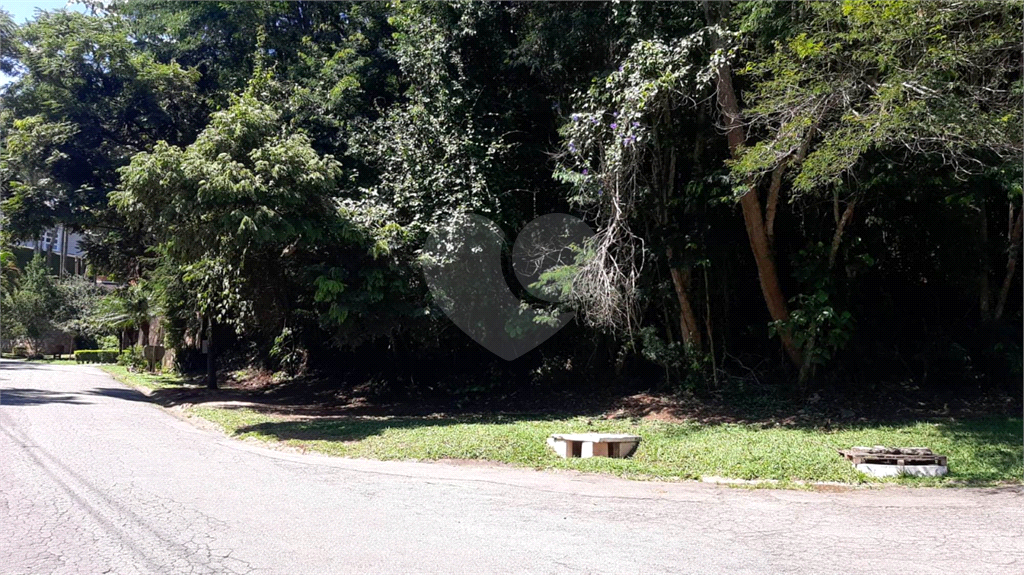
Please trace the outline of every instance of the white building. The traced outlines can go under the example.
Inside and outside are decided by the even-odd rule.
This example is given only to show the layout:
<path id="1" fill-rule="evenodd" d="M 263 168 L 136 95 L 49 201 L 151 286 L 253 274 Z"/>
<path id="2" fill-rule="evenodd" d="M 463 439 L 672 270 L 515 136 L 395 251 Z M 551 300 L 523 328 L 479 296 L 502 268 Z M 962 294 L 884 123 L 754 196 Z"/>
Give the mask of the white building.
<path id="1" fill-rule="evenodd" d="M 80 243 L 83 238 L 81 234 L 66 230 L 62 224 L 58 227 L 44 232 L 38 240 L 28 240 L 17 243 L 17 247 L 25 248 L 44 255 L 50 254 L 63 264 L 57 269 L 63 269 L 63 273 L 79 275 L 84 275 L 86 270 L 85 259 L 86 255 L 81 247 Z"/>

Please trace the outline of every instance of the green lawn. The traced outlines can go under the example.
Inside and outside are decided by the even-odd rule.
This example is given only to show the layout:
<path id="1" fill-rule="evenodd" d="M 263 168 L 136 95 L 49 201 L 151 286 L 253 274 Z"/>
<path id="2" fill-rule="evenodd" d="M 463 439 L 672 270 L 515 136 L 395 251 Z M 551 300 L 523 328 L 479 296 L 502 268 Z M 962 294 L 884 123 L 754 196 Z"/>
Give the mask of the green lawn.
<path id="1" fill-rule="evenodd" d="M 180 386 L 186 384 L 180 376 L 172 372 L 152 374 L 146 373 L 133 373 L 128 371 L 126 367 L 114 364 L 89 364 L 98 367 L 112 376 L 116 379 L 128 385 L 154 390 L 175 386 Z"/>
<path id="2" fill-rule="evenodd" d="M 828 431 L 816 429 L 732 424 L 709 425 L 579 418 L 553 419 L 523 417 L 478 419 L 384 418 L 355 418 L 292 421 L 247 410 L 192 407 L 189 413 L 217 423 L 231 435 L 274 441 L 332 455 L 361 458 L 434 460 L 447 458 L 489 460 L 539 468 L 565 468 L 637 478 L 690 479 L 712 476 L 745 479 L 768 479 L 790 484 L 794 481 L 882 482 L 862 475 L 836 453 L 836 449 L 860 445 L 925 446 L 950 457 L 950 473 L 944 478 L 904 478 L 884 480 L 912 485 L 980 485 L 1006 481 L 1022 481 L 1022 420 L 1018 418 L 991 418 L 968 421 L 921 422 L 891 425 L 851 425 Z M 631 459 L 560 459 L 546 446 L 545 439 L 551 433 L 588 431 L 638 434 L 644 439 Z"/>
<path id="3" fill-rule="evenodd" d="M 496 461 L 537 468 L 558 468 L 607 473 L 638 479 L 698 479 L 709 476 L 743 479 L 769 479 L 788 487 L 798 481 L 828 481 L 848 483 L 894 482 L 909 485 L 984 485 L 1011 481 L 1020 483 L 1024 472 L 1024 422 L 1019 418 L 993 417 L 969 420 L 922 421 L 899 424 L 849 424 L 826 430 L 804 427 L 767 426 L 756 424 L 707 424 L 595 419 L 582 417 L 394 418 L 348 417 L 298 421 L 245 409 L 230 409 L 193 406 L 187 412 L 216 423 L 232 436 L 276 442 L 336 456 L 393 460 L 471 459 Z M 950 473 L 944 478 L 905 478 L 881 480 L 859 474 L 835 450 L 859 445 L 924 446 L 949 457 Z M 636 453 L 630 459 L 560 459 L 547 447 L 545 440 L 550 433 L 588 431 L 639 434 L 643 439 Z M 178 375 L 131 373 L 118 364 L 97 366 L 126 384 L 155 390 L 185 385 Z"/>

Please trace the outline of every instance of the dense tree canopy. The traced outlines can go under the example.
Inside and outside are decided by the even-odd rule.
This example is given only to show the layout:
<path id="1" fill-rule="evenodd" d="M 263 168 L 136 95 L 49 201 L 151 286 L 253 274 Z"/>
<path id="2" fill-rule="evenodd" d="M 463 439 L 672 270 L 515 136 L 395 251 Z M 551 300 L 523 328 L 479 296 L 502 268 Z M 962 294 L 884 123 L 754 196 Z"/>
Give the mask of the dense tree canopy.
<path id="1" fill-rule="evenodd" d="M 29 240 L 58 223 L 86 232 L 92 269 L 146 288 L 167 327 L 168 343 L 185 352 L 211 333 L 236 358 L 292 371 L 313 370 L 358 378 L 381 376 L 400 393 L 529 393 L 538 386 L 686 387 L 698 393 L 756 383 L 795 392 L 957 394 L 1019 391 L 1021 372 L 1021 156 L 1023 151 L 1022 2 L 918 2 L 914 1 L 601 3 L 597 2 L 186 2 L 125 0 L 95 4 L 91 15 L 51 11 L 20 27 L 0 17 L 0 70 L 19 73 L 1 92 L 3 227 L 12 239 Z M 468 212 L 487 216 L 511 239 L 536 215 L 574 212 L 597 232 L 573 260 L 540 275 L 577 319 L 556 337 L 513 363 L 493 358 L 456 330 L 434 303 L 421 274 L 427 236 Z M 539 305 L 507 269 L 509 285 L 524 301 Z M 16 298 L 17 271 L 5 275 L 5 298 Z"/>

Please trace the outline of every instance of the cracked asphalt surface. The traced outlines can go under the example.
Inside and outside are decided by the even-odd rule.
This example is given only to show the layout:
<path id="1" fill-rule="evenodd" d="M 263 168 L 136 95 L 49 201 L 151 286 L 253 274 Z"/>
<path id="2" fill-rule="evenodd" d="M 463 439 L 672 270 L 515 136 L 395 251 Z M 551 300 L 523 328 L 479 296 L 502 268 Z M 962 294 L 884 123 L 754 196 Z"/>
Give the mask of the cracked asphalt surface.
<path id="1" fill-rule="evenodd" d="M 289 573 L 836 573 L 1024 573 L 1024 493 L 1019 486 L 996 489 L 855 489 L 836 493 L 732 488 L 695 483 L 640 482 L 565 472 L 545 472 L 496 466 L 350 460 L 269 450 L 194 427 L 159 408 L 94 367 L 3 361 L 0 368 L 0 573 Z"/>

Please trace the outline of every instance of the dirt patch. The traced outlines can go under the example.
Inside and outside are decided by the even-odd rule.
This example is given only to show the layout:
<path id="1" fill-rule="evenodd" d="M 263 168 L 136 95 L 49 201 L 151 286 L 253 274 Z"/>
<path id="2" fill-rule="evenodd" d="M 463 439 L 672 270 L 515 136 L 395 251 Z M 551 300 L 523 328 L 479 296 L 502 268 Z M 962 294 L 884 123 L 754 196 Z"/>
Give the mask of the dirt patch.
<path id="1" fill-rule="evenodd" d="M 775 399 L 765 396 L 761 402 L 730 402 L 727 398 L 714 395 L 703 398 L 688 396 L 640 393 L 610 401 L 603 417 L 607 419 L 628 418 L 671 423 L 730 424 L 754 424 L 769 427 L 811 427 L 826 430 L 852 424 L 877 423 L 893 423 L 912 420 L 1001 415 L 1019 416 L 1016 400 L 1005 398 L 994 398 L 939 405 L 923 402 L 914 403 L 898 398 L 881 398 L 872 404 L 851 404 L 840 398 L 825 398 L 816 393 L 802 401 Z"/>
<path id="2" fill-rule="evenodd" d="M 603 416 L 607 419 L 628 418 L 671 423 L 680 423 L 689 422 L 707 424 L 738 423 L 747 423 L 753 420 L 732 412 L 725 406 L 702 402 L 692 398 L 667 395 L 656 395 L 645 393 L 640 393 L 623 398 L 617 401 Z M 790 424 L 796 422 L 796 417 L 767 416 L 752 419 L 765 423 Z"/>
<path id="3" fill-rule="evenodd" d="M 813 483 L 809 487 L 814 491 L 828 493 L 847 493 L 859 489 L 863 489 L 863 487 L 849 484 L 835 484 Z"/>
<path id="4" fill-rule="evenodd" d="M 923 403 L 908 408 L 909 400 L 877 400 L 877 407 L 852 406 L 839 398 L 816 393 L 801 401 L 783 398 L 772 388 L 747 389 L 742 393 L 723 391 L 700 396 L 662 393 L 638 393 L 622 397 L 608 391 L 606 395 L 561 393 L 546 395 L 526 392 L 507 397 L 484 399 L 472 403 L 421 399 L 385 401 L 374 395 L 365 383 L 349 383 L 333 378 L 312 376 L 284 379 L 266 370 L 249 368 L 222 374 L 219 390 L 206 390 L 201 377 L 190 379 L 187 385 L 164 388 L 147 393 L 155 401 L 167 407 L 184 404 L 249 409 L 268 415 L 290 419 L 336 417 L 494 418 L 498 416 L 555 418 L 580 416 L 609 419 L 634 419 L 667 423 L 728 424 L 752 424 L 773 427 L 811 427 L 825 430 L 855 423 L 876 423 L 933 417 L 973 416 L 1005 410 L 1006 401 L 935 407 Z"/>
<path id="5" fill-rule="evenodd" d="M 280 382 L 275 381 L 273 373 L 268 370 L 260 369 L 248 369 L 230 374 L 228 380 L 224 386 L 230 388 L 254 391 L 264 390 L 272 388 Z"/>

